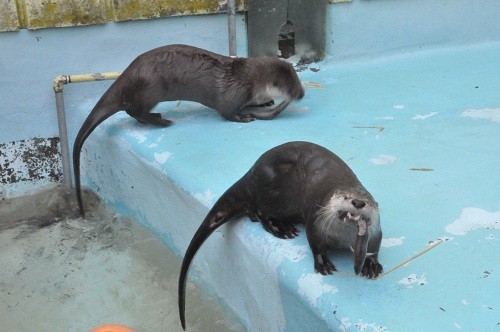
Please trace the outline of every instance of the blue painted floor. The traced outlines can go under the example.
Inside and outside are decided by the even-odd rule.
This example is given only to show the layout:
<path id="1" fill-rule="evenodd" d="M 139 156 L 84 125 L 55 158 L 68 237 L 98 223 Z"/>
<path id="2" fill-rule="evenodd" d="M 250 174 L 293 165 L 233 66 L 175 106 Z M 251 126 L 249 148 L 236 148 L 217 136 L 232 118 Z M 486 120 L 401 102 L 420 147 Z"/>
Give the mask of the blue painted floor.
<path id="1" fill-rule="evenodd" d="M 299 74 L 306 87 L 306 96 L 272 121 L 256 121 L 245 124 L 224 121 L 216 112 L 194 103 L 163 103 L 156 109 L 176 123 L 167 129 L 145 128 L 124 114 L 116 115 L 105 127 L 109 135 L 126 135 L 134 152 L 159 165 L 170 178 L 210 206 L 233 183 L 244 174 L 259 156 L 271 147 L 291 140 L 308 140 L 329 148 L 347 162 L 380 205 L 384 239 L 379 258 L 387 271 L 441 239 L 447 240 L 409 263 L 375 281 L 354 277 L 352 259 L 349 254 L 332 254 L 332 260 L 342 273 L 326 277 L 314 276 L 311 253 L 305 252 L 306 259 L 282 261 L 283 295 L 289 289 L 307 293 L 309 305 L 320 307 L 320 316 L 339 330 L 382 331 L 497 331 L 500 327 L 500 284 L 497 255 L 500 249 L 500 44 L 486 44 L 460 48 L 429 51 L 366 62 L 334 64 L 327 61 L 309 66 L 320 71 L 305 70 Z M 251 236 L 264 239 L 268 236 L 259 224 L 249 223 L 245 230 Z M 303 233 L 291 243 L 304 247 L 307 243 Z"/>

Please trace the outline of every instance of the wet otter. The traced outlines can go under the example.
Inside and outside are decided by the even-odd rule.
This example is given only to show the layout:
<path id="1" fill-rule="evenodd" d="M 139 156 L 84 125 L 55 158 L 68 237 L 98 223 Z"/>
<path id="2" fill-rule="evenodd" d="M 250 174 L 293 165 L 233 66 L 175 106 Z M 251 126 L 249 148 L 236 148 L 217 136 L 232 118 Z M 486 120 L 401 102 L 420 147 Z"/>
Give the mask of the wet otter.
<path id="1" fill-rule="evenodd" d="M 295 224 L 304 223 L 308 241 L 313 254 L 315 270 L 323 275 L 330 274 L 337 269 L 327 257 L 327 250 L 344 248 L 353 250 L 355 258 L 354 273 L 373 279 L 382 273 L 382 267 L 378 260 L 378 253 L 382 238 L 378 205 L 370 194 L 362 185 L 351 169 L 337 156 L 327 149 L 315 144 L 306 142 L 289 142 L 269 150 L 260 157 L 249 171 L 220 197 L 208 214 L 193 237 L 188 247 L 182 264 L 179 281 L 179 307 L 181 323 L 185 329 L 185 291 L 187 275 L 190 264 L 197 251 L 212 232 L 223 224 L 236 217 L 247 216 L 253 221 L 259 221 L 268 232 L 280 238 L 292 238 L 299 234 Z"/>
<path id="2" fill-rule="evenodd" d="M 297 100 L 303 98 L 304 90 L 292 65 L 275 57 L 251 58 L 232 58 L 187 45 L 169 45 L 151 50 L 137 57 L 124 71 L 103 95 L 88 116 L 78 133 L 73 147 L 73 164 L 77 197 L 82 216 L 84 212 L 81 199 L 80 170 L 80 153 L 85 140 L 100 123 L 119 111 L 124 110 L 140 122 L 162 127 L 170 125 L 173 121 L 162 118 L 160 114 L 150 112 L 155 105 L 163 101 L 181 100 L 194 101 L 214 109 L 223 117 L 229 121 L 248 122 L 257 119 L 272 119 L 284 110 L 292 100 Z M 274 99 L 283 99 L 282 103 L 271 109 L 263 108 L 274 104 Z"/>

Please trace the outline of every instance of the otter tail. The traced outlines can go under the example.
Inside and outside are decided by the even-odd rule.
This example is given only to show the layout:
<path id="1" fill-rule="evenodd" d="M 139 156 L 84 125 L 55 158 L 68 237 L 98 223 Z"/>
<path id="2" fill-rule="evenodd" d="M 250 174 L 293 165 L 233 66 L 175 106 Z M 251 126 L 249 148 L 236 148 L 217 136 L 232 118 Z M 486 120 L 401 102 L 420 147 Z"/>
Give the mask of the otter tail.
<path id="1" fill-rule="evenodd" d="M 248 209 L 245 203 L 243 188 L 242 183 L 245 179 L 243 177 L 231 187 L 222 195 L 209 212 L 196 232 L 191 241 L 187 249 L 182 263 L 179 280 L 178 293 L 178 304 L 181 323 L 183 329 L 185 330 L 185 299 L 187 276 L 190 264 L 198 250 L 207 238 L 219 227 L 234 218 L 248 214 Z"/>
<path id="2" fill-rule="evenodd" d="M 92 110 L 80 129 L 75 140 L 73 148 L 73 166 L 75 181 L 75 185 L 78 203 L 82 217 L 84 214 L 81 192 L 80 171 L 80 156 L 82 147 L 85 141 L 98 125 L 111 116 L 119 111 L 120 109 L 113 105 L 109 105 L 108 101 L 113 98 L 107 94 L 113 89 L 114 83 L 101 98 Z"/>

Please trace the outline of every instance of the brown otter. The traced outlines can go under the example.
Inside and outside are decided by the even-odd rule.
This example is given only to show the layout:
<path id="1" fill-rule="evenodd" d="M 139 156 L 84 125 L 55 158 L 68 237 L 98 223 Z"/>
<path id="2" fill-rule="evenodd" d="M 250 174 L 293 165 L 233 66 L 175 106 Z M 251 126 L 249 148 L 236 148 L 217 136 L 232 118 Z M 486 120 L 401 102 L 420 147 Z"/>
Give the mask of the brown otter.
<path id="1" fill-rule="evenodd" d="M 378 253 L 382 238 L 378 205 L 345 162 L 329 150 L 316 144 L 305 142 L 289 142 L 269 150 L 260 157 L 249 171 L 220 197 L 197 230 L 188 247 L 182 264 L 179 281 L 179 310 L 182 327 L 185 328 L 185 292 L 187 275 L 190 264 L 197 251 L 212 232 L 223 224 L 236 217 L 247 216 L 253 221 L 259 221 L 267 231 L 280 238 L 292 238 L 299 234 L 295 224 L 304 223 L 308 242 L 313 254 L 315 271 L 325 275 L 337 270 L 327 256 L 327 250 L 344 248 L 353 250 L 355 258 L 354 273 L 373 279 L 382 273 L 382 267 L 378 260 Z"/>
<path id="2" fill-rule="evenodd" d="M 80 178 L 80 153 L 85 140 L 100 123 L 119 111 L 124 110 L 140 122 L 162 127 L 170 125 L 172 121 L 161 117 L 159 113 L 149 113 L 158 102 L 177 100 L 195 101 L 214 109 L 223 117 L 229 121 L 248 122 L 257 119 L 272 119 L 284 110 L 292 100 L 297 100 L 303 98 L 304 90 L 292 65 L 275 57 L 251 58 L 232 58 L 187 45 L 169 45 L 151 50 L 137 57 L 124 71 L 103 95 L 88 116 L 78 133 L 73 147 L 73 164 L 77 197 L 82 216 L 84 212 L 81 199 Z M 274 104 L 274 99 L 283 99 L 282 103 L 271 109 L 263 108 Z"/>

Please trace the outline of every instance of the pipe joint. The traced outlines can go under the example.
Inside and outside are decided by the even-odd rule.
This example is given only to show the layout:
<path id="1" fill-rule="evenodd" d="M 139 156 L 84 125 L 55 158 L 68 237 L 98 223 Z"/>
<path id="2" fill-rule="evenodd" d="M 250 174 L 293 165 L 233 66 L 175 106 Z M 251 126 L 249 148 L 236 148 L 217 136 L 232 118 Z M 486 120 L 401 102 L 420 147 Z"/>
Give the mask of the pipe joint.
<path id="1" fill-rule="evenodd" d="M 56 76 L 53 82 L 53 88 L 56 93 L 59 92 L 61 92 L 63 89 L 63 85 L 68 83 L 68 76 L 66 75 L 60 75 Z"/>

